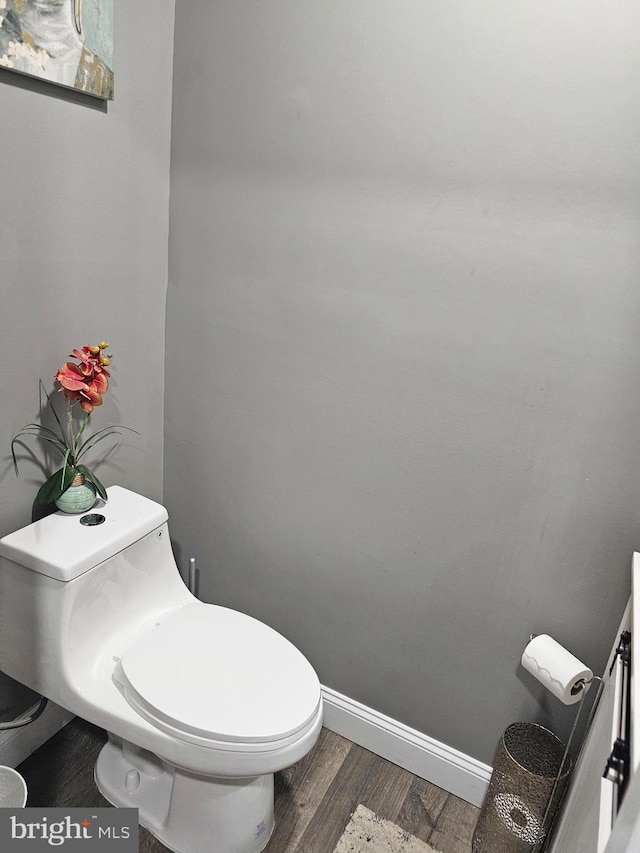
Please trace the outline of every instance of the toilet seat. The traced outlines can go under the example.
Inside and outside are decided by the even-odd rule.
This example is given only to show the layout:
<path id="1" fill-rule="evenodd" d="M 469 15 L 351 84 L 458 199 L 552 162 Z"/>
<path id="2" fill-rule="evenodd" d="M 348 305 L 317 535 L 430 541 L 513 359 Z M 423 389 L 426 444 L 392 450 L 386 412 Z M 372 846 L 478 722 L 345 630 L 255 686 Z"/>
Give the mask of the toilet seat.
<path id="1" fill-rule="evenodd" d="M 117 664 L 113 675 L 130 706 L 156 727 L 180 739 L 202 745 L 233 750 L 259 751 L 274 749 L 293 739 L 317 720 L 321 698 L 319 681 L 312 667 L 300 652 L 279 633 L 249 616 L 223 607 L 196 602 L 187 605 L 167 618 L 125 652 Z"/>

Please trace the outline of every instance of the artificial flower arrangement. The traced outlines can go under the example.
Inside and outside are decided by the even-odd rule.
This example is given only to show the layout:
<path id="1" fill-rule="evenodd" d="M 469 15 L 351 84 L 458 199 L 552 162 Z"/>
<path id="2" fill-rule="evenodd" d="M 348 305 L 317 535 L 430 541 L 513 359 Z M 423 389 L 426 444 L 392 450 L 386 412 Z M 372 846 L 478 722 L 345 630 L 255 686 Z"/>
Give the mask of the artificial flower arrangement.
<path id="1" fill-rule="evenodd" d="M 12 439 L 11 448 L 15 472 L 19 473 L 14 444 L 23 437 L 36 435 L 46 442 L 63 460 L 61 468 L 51 475 L 38 491 L 37 502 L 44 505 L 54 502 L 68 489 L 76 475 L 80 474 L 95 486 L 97 492 L 103 500 L 108 500 L 105 488 L 95 474 L 85 465 L 80 462 L 88 451 L 109 436 L 120 434 L 121 429 L 137 432 L 121 425 L 104 428 L 86 438 L 85 433 L 93 409 L 103 404 L 102 399 L 109 387 L 110 374 L 107 368 L 111 362 L 111 355 L 104 352 L 110 346 L 103 340 L 99 345 L 85 345 L 80 349 L 73 349 L 69 357 L 75 358 L 78 363 L 66 361 L 57 372 L 55 378 L 67 401 L 66 427 L 62 424 L 49 395 L 40 383 L 58 427 L 58 431 L 36 423 L 30 423 L 21 428 Z M 74 420 L 74 409 L 78 404 L 85 414 L 77 429 Z"/>

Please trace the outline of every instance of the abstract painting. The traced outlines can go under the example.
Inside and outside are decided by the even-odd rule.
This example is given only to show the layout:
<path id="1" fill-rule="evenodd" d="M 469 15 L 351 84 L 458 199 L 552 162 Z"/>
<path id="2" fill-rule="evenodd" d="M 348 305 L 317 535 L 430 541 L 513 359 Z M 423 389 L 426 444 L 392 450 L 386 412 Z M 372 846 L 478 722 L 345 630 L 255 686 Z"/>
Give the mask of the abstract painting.
<path id="1" fill-rule="evenodd" d="M 37 77 L 105 99 L 113 99 L 114 76 L 113 67 L 113 0 L 0 0 L 0 66 L 24 74 Z"/>

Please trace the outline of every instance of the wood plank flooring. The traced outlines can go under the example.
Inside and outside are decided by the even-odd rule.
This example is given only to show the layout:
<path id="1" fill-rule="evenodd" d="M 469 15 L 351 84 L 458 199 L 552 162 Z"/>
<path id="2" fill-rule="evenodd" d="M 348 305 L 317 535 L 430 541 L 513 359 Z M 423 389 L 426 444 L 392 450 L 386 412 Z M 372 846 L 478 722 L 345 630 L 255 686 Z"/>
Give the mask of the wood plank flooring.
<path id="1" fill-rule="evenodd" d="M 357 805 L 361 803 L 384 818 L 392 821 L 443 853 L 470 853 L 472 833 L 479 809 L 333 733 L 324 729 L 313 751 L 296 765 L 276 775 L 275 803 L 276 829 L 264 853 L 331 853 Z M 109 805 L 98 792 L 93 781 L 93 766 L 106 737 L 102 730 L 76 718 L 18 767 L 27 782 L 28 792 L 27 806 L 96 807 Z M 166 853 L 167 848 L 141 827 L 139 853 Z"/>

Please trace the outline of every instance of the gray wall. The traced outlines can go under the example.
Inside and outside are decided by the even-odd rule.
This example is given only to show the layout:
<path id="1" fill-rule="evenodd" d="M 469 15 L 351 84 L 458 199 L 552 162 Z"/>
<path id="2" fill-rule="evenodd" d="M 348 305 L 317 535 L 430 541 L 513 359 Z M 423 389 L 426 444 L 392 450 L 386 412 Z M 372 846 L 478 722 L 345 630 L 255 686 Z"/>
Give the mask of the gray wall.
<path id="1" fill-rule="evenodd" d="M 638 8 L 635 2 L 488 0 L 229 1 L 182 5 L 176 22 L 166 380 L 165 496 L 182 567 L 192 553 L 199 560 L 201 597 L 248 611 L 284 632 L 311 658 L 325 684 L 487 762 L 505 725 L 518 718 L 548 721 L 563 732 L 572 715 L 517 666 L 529 633 L 547 631 L 596 669 L 602 667 L 629 591 L 630 552 L 640 545 L 640 335 L 640 190 Z"/>
<path id="2" fill-rule="evenodd" d="M 169 162 L 174 0 L 142 0 L 118 5 L 115 16 L 116 97 L 104 111 L 99 103 L 0 69 L 0 111 L 2 118 L 2 168 L 0 172 L 0 387 L 3 401 L 0 411 L 0 433 L 4 445 L 0 458 L 0 536 L 29 522 L 35 493 L 46 475 L 40 468 L 43 453 L 35 442 L 30 443 L 37 456 L 21 463 L 21 477 L 15 478 L 9 452 L 10 437 L 23 424 L 39 417 L 38 380 L 52 390 L 54 374 L 72 347 L 107 339 L 113 350 L 112 383 L 102 406 L 91 419 L 94 429 L 120 422 L 139 430 L 101 462 L 98 451 L 88 460 L 106 485 L 120 483 L 162 500 L 162 433 L 164 334 L 167 268 Z M 24 700 L 5 678 L 0 681 L 0 706 L 3 719 L 10 716 Z"/>

